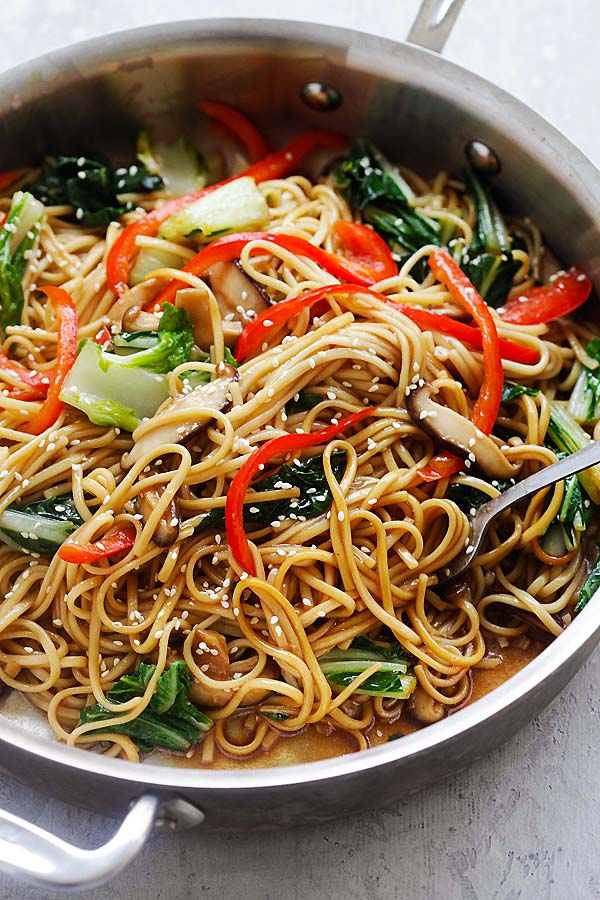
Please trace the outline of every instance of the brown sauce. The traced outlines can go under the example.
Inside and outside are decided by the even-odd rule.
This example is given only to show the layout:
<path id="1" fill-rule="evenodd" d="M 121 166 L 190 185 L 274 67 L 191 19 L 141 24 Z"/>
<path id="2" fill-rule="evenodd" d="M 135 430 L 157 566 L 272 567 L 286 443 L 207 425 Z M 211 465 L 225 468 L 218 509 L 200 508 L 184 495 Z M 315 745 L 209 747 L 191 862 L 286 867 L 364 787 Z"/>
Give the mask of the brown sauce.
<path id="1" fill-rule="evenodd" d="M 334 731 L 329 735 L 323 735 L 313 726 L 309 726 L 301 732 L 280 738 L 270 750 L 244 757 L 232 758 L 223 754 L 216 748 L 213 761 L 207 762 L 202 760 L 202 746 L 198 747 L 190 757 L 153 753 L 148 761 L 174 766 L 184 766 L 188 768 L 230 769 L 262 768 L 289 765 L 326 759 L 351 753 L 358 749 L 356 741 L 346 732 Z M 517 673 L 543 650 L 546 645 L 540 641 L 530 640 L 525 647 L 513 642 L 504 648 L 494 648 L 502 657 L 502 663 L 493 669 L 474 669 L 473 674 L 473 688 L 470 703 L 486 695 Z M 370 746 L 375 746 L 418 730 L 420 726 L 405 713 L 392 724 L 376 722 L 367 735 Z"/>

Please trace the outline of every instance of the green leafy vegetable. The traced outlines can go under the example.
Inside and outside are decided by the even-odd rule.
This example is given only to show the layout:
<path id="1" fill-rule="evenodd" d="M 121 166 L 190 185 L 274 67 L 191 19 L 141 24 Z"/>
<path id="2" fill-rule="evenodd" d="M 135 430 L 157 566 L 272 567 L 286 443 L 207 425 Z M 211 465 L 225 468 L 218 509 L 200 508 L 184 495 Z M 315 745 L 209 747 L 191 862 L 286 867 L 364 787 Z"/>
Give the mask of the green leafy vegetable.
<path id="1" fill-rule="evenodd" d="M 414 657 L 406 651 L 398 641 L 392 641 L 388 643 L 376 643 L 363 635 L 359 635 L 353 639 L 348 650 L 342 651 L 330 651 L 329 656 L 333 653 L 340 653 L 344 655 L 343 658 L 351 658 L 346 655 L 350 653 L 360 654 L 353 658 L 383 659 L 389 661 L 402 661 L 408 663 L 414 662 Z"/>
<path id="2" fill-rule="evenodd" d="M 462 265 L 465 272 L 473 284 L 489 305 L 495 308 L 499 306 L 505 301 L 512 286 L 514 277 L 521 265 L 518 261 L 513 259 L 511 241 L 502 216 L 494 200 L 488 182 L 469 168 L 464 171 L 465 184 L 474 201 L 477 216 L 477 220 L 471 245 L 464 253 Z"/>
<path id="3" fill-rule="evenodd" d="M 591 598 L 600 588 L 600 557 L 590 572 L 585 582 L 580 591 L 578 599 L 574 609 L 575 614 L 580 612 L 587 604 Z"/>
<path id="4" fill-rule="evenodd" d="M 21 509 L 9 507 L 0 516 L 0 540 L 15 549 L 29 553 L 38 553 L 45 556 L 52 556 L 62 544 L 83 522 L 78 512 L 71 495 L 65 495 L 36 501 Z"/>
<path id="5" fill-rule="evenodd" d="M 593 370 L 583 365 L 568 402 L 568 411 L 578 423 L 595 423 L 600 417 L 600 366 Z M 595 338 L 588 345 L 586 349 L 587 355 L 600 363 L 600 339 Z"/>
<path id="6" fill-rule="evenodd" d="M 502 395 L 502 403 L 506 403 L 522 395 L 535 396 L 539 395 L 539 389 L 531 388 L 515 383 L 505 382 L 504 385 Z"/>
<path id="7" fill-rule="evenodd" d="M 7 327 L 20 323 L 24 302 L 22 279 L 27 259 L 26 254 L 34 247 L 39 235 L 39 225 L 44 214 L 44 207 L 29 193 L 20 191 L 14 194 L 11 206 L 6 220 L 0 231 L 0 327 L 4 336 Z"/>
<path id="8" fill-rule="evenodd" d="M 229 347 L 224 347 L 224 363 L 234 366 L 235 368 L 239 368 L 239 364 L 240 365 L 233 355 Z"/>
<path id="9" fill-rule="evenodd" d="M 185 194 L 194 192 L 203 188 L 207 182 L 207 169 L 203 158 L 187 137 L 183 136 L 172 142 L 155 141 L 147 131 L 143 131 L 138 135 L 137 148 L 137 158 L 146 168 L 150 172 L 161 176 L 168 188 L 175 194 Z"/>
<path id="10" fill-rule="evenodd" d="M 588 445 L 591 441 L 590 437 L 575 420 L 569 411 L 566 403 L 559 401 L 550 401 L 550 417 L 547 435 L 555 448 L 567 454 L 571 454 Z M 589 496 L 593 503 L 600 506 L 600 464 L 580 472 L 577 476 L 578 480 Z"/>
<path id="11" fill-rule="evenodd" d="M 112 732 L 129 736 L 144 753 L 159 747 L 186 752 L 194 743 L 201 741 L 212 724 L 212 720 L 191 703 L 188 696 L 191 685 L 191 676 L 185 662 L 178 659 L 170 665 L 157 680 L 155 691 L 147 707 L 134 719 L 126 723 L 99 728 L 95 733 Z M 123 676 L 108 692 L 107 697 L 112 703 L 119 704 L 143 695 L 155 671 L 155 665 L 142 662 L 134 673 Z M 96 704 L 82 709 L 80 715 L 80 724 L 95 723 L 116 717 L 118 713 L 110 712 L 100 705 Z"/>
<path id="12" fill-rule="evenodd" d="M 448 496 L 462 511 L 468 514 L 473 510 L 477 510 L 484 504 L 493 499 L 488 493 L 475 487 L 465 484 L 459 483 L 451 485 Z M 509 479 L 501 482 L 494 480 L 493 485 L 501 494 L 516 483 L 513 479 Z"/>
<path id="13" fill-rule="evenodd" d="M 176 241 L 184 237 L 193 237 L 201 243 L 207 243 L 222 235 L 239 232 L 260 230 L 269 224 L 269 210 L 265 199 L 252 178 L 244 176 L 224 184 L 175 213 L 160 225 L 158 234 L 167 240 Z"/>
<path id="14" fill-rule="evenodd" d="M 284 721 L 289 718 L 288 714 L 283 713 L 274 711 L 261 711 L 261 714 L 265 717 L 274 721 Z"/>
<path id="15" fill-rule="evenodd" d="M 149 371 L 164 374 L 189 361 L 194 343 L 194 335 L 192 323 L 186 310 L 176 308 L 172 303 L 165 303 L 157 332 L 122 333 L 115 335 L 114 342 L 117 353 L 126 348 L 125 359 L 121 361 L 124 367 L 144 368 Z M 139 348 L 139 352 L 131 353 L 130 350 Z"/>
<path id="16" fill-rule="evenodd" d="M 564 490 L 561 505 L 557 514 L 544 535 L 542 542 L 543 549 L 552 556 L 561 556 L 578 546 L 576 533 L 584 533 L 591 522 L 592 510 L 591 502 L 580 484 L 577 473 L 567 477 L 564 481 Z M 557 450 L 558 459 L 565 458 L 569 454 Z"/>
<path id="17" fill-rule="evenodd" d="M 320 403 L 324 399 L 320 395 L 300 390 L 293 398 L 286 403 L 285 408 L 286 413 L 288 416 L 298 412 L 310 410 Z"/>
<path id="18" fill-rule="evenodd" d="M 333 649 L 319 659 L 319 664 L 329 683 L 342 689 L 351 684 L 355 678 L 375 663 L 380 662 L 380 669 L 359 685 L 355 693 L 406 699 L 416 687 L 416 679 L 409 669 L 409 663 L 412 659 L 397 642 L 385 645 L 378 644 L 363 636 L 356 637 L 347 650 Z"/>
<path id="19" fill-rule="evenodd" d="M 118 427 L 133 432 L 144 418 L 150 418 L 169 395 L 168 381 L 165 375 L 153 372 L 146 368 L 131 363 L 132 359 L 150 351 L 144 351 L 128 356 L 121 356 L 103 351 L 99 345 L 89 340 L 85 340 L 61 390 L 60 399 L 85 413 L 90 420 L 98 425 Z"/>
<path id="20" fill-rule="evenodd" d="M 354 142 L 347 159 L 339 163 L 332 174 L 346 200 L 356 209 L 362 211 L 364 221 L 372 225 L 375 229 L 388 243 L 395 254 L 401 259 L 427 244 L 439 245 L 441 228 L 438 222 L 420 214 L 414 208 L 414 193 L 398 171 L 370 141 L 360 139 Z"/>
<path id="21" fill-rule="evenodd" d="M 115 353 L 106 351 L 92 341 L 85 340 L 81 343 L 78 356 L 66 379 L 60 396 L 63 401 L 83 411 L 94 424 L 118 427 L 132 432 L 144 418 L 151 417 L 169 394 L 168 383 L 165 374 L 191 359 L 194 342 L 193 327 L 186 311 L 166 302 L 157 332 L 120 333 L 114 336 Z"/>
<path id="22" fill-rule="evenodd" d="M 194 369 L 184 371 L 181 375 L 181 379 L 188 387 L 192 389 L 210 382 L 212 376 L 210 371 Z M 239 364 L 227 346 L 224 350 L 224 363 L 238 368 Z M 207 363 L 211 363 L 211 358 L 210 354 L 196 349 L 196 356 L 194 356 L 195 361 L 201 361 Z"/>
<path id="23" fill-rule="evenodd" d="M 128 168 L 115 168 L 104 158 L 97 154 L 84 157 L 51 156 L 45 157 L 40 175 L 36 180 L 27 186 L 29 191 L 46 205 L 70 205 L 74 207 L 76 221 L 90 228 L 106 228 L 108 224 L 135 207 L 131 201 L 123 202 L 118 198 L 123 194 L 151 192 L 162 189 L 163 182 L 160 176 L 151 173 L 143 166 L 134 165 Z"/>
<path id="24" fill-rule="evenodd" d="M 251 485 L 254 491 L 274 491 L 297 487 L 300 492 L 299 497 L 279 500 L 265 501 L 254 504 L 250 502 L 244 504 L 244 524 L 266 524 L 281 518 L 287 519 L 294 515 L 300 520 L 314 518 L 328 511 L 332 502 L 332 495 L 325 475 L 322 456 L 316 456 L 287 465 L 283 465 L 276 474 L 267 477 Z M 213 508 L 202 520 L 196 528 L 196 534 L 209 529 L 222 530 L 225 521 L 223 508 Z M 336 479 L 340 478 L 344 472 L 346 455 L 342 450 L 331 455 L 331 466 Z"/>

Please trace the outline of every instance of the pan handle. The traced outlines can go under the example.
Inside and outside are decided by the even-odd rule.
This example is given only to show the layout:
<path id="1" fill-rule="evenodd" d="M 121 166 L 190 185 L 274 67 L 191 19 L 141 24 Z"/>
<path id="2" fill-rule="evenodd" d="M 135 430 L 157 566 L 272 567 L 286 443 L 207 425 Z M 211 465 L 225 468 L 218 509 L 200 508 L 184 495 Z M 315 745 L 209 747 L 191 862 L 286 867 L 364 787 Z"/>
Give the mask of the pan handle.
<path id="1" fill-rule="evenodd" d="M 407 41 L 441 54 L 465 0 L 422 0 L 419 10 L 407 37 Z"/>
<path id="2" fill-rule="evenodd" d="M 47 889 L 79 891 L 100 885 L 112 878 L 132 862 L 141 850 L 156 827 L 190 827 L 200 823 L 204 817 L 201 811 L 182 799 L 164 800 L 153 794 L 146 794 L 134 801 L 118 830 L 106 844 L 93 850 L 85 850 L 68 843 L 39 827 L 5 811 L 0 811 L 0 870 L 13 877 Z"/>

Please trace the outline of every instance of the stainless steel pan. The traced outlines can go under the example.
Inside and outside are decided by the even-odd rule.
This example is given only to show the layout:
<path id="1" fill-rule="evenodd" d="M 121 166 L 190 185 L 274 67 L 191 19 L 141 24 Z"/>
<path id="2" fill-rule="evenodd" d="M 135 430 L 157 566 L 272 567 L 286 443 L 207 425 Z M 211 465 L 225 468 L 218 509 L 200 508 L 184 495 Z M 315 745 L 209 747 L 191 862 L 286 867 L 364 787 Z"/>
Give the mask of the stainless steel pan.
<path id="1" fill-rule="evenodd" d="M 422 48 L 340 29 L 300 23 L 246 20 L 207 20 L 152 27 L 90 41 L 32 62 L 0 77 L 0 169 L 61 149 L 73 152 L 106 143 L 113 153 L 130 144 L 137 120 L 176 132 L 194 119 L 194 99 L 203 95 L 236 102 L 276 139 L 306 127 L 328 127 L 349 133 L 367 133 L 395 157 L 424 170 L 461 167 L 465 142 L 477 137 L 493 147 L 505 165 L 498 182 L 508 204 L 543 224 L 548 241 L 564 259 L 584 266 L 600 288 L 600 176 L 590 162 L 559 132 L 517 100 L 492 85 L 431 52 L 441 50 L 462 1 L 426 0 L 409 37 Z M 390 802 L 454 772 L 494 748 L 537 714 L 575 674 L 600 638 L 596 597 L 549 649 L 498 690 L 442 722 L 387 745 L 345 757 L 284 768 L 235 771 L 199 771 L 127 763 L 66 747 L 0 715 L 0 767 L 46 792 L 126 819 L 110 844 L 94 852 L 80 851 L 15 817 L 0 813 L 0 868 L 40 885 L 82 888 L 112 877 L 133 858 L 157 823 L 176 828 L 202 823 L 213 830 L 263 828 L 315 821 Z M 308 106 L 301 96 L 323 101 L 327 109 Z M 308 82 L 326 85 L 328 90 L 301 90 Z"/>

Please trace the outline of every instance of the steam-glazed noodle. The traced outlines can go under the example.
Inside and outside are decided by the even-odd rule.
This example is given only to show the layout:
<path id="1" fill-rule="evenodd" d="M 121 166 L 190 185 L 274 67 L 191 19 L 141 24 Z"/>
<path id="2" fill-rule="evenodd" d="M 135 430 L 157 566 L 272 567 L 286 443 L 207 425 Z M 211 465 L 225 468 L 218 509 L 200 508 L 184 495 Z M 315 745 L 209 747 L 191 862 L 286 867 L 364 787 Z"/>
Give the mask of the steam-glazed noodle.
<path id="1" fill-rule="evenodd" d="M 559 635 L 568 622 L 587 572 L 591 531 L 559 560 L 539 543 L 562 506 L 562 482 L 499 518 L 468 575 L 458 587 L 437 587 L 438 575 L 467 543 L 470 516 L 453 501 L 451 484 L 475 488 L 492 498 L 498 492 L 493 479 L 466 468 L 452 477 L 426 483 L 416 475 L 441 448 L 407 412 L 407 397 L 418 384 L 432 385 L 438 402 L 468 418 L 483 381 L 482 353 L 458 338 L 422 329 L 392 305 L 365 293 L 341 292 L 291 318 L 243 361 L 229 389 L 230 406 L 195 411 L 195 434 L 182 441 L 141 441 L 159 427 L 152 417 L 136 431 L 137 457 L 128 469 L 121 461 L 135 446 L 130 432 L 91 423 L 84 412 L 66 404 L 52 427 L 36 436 L 23 430 L 40 409 L 40 401 L 11 397 L 16 381 L 5 375 L 1 419 L 0 511 L 71 493 L 83 524 L 67 541 L 82 546 L 128 524 L 136 529 L 135 547 L 100 561 L 77 564 L 0 545 L 0 678 L 44 712 L 59 740 L 136 761 L 141 751 L 132 737 L 79 722 L 81 707 L 98 703 L 113 714 L 101 721 L 104 728 L 134 720 L 151 700 L 158 678 L 173 659 L 184 659 L 195 683 L 217 702 L 197 703 L 214 722 L 201 747 L 204 763 L 220 752 L 242 760 L 311 725 L 350 733 L 358 750 L 370 746 L 376 727 L 410 714 L 423 724 L 469 701 L 473 671 L 497 665 L 507 642 Z M 7 327 L 2 352 L 51 377 L 58 347 L 53 303 L 37 289 L 50 285 L 64 287 L 77 305 L 80 338 L 94 338 L 105 324 L 119 332 L 123 312 L 179 277 L 209 312 L 211 361 L 185 362 L 167 375 L 171 396 L 181 393 L 187 369 L 222 374 L 226 322 L 207 280 L 166 266 L 121 299 L 107 286 L 106 255 L 124 225 L 164 202 L 165 192 L 132 196 L 136 209 L 102 230 L 69 221 L 70 207 L 49 207 L 23 274 L 25 301 L 21 324 Z M 596 329 L 572 320 L 526 326 L 508 323 L 492 312 L 499 336 L 540 355 L 534 364 L 503 360 L 504 378 L 541 391 L 521 394 L 501 407 L 496 433 L 507 436 L 501 451 L 520 479 L 557 459 L 545 442 L 552 398 L 570 393 L 583 364 L 598 365 L 584 351 Z M 255 448 L 284 433 L 313 432 L 369 406 L 374 412 L 328 442 L 274 459 L 257 478 L 264 478 L 284 462 L 322 456 L 332 506 L 314 517 L 298 517 L 292 510 L 299 489 L 285 484 L 245 497 L 247 503 L 291 500 L 290 511 L 268 523 L 246 526 L 257 575 L 249 574 L 235 557 L 222 526 L 193 532 L 208 511 L 224 507 L 230 483 Z M 259 184 L 271 217 L 264 231 L 301 237 L 333 254 L 341 252 L 334 224 L 360 219 L 329 177 L 318 183 L 293 175 Z M 318 660 L 362 635 L 390 648 L 396 640 L 407 654 L 419 687 L 409 700 L 360 693 L 360 686 L 383 666 L 376 658 L 343 689 L 329 681 Z M 264 241 L 250 241 L 239 256 L 242 269 L 276 303 L 337 281 L 323 267 L 302 255 Z M 463 318 L 464 309 L 423 263 L 437 247 L 426 244 L 403 261 L 397 274 L 372 286 L 393 301 Z M 402 172 L 417 195 L 416 209 L 471 245 L 477 213 L 462 184 L 442 172 L 431 181 Z M 521 240 L 511 297 L 521 295 L 548 276 L 539 229 L 524 221 L 509 223 Z M 142 696 L 112 705 L 106 693 L 124 674 L 135 672 L 141 660 L 157 664 Z M 155 531 L 171 513 L 175 499 L 180 530 L 172 545 L 158 546 Z M 223 672 L 211 668 L 224 645 L 198 643 L 198 630 L 227 640 Z M 192 239 L 167 244 L 182 266 L 197 252 Z M 147 235 L 136 246 L 164 251 L 165 240 Z M 190 412 L 186 406 L 170 415 L 175 426 L 189 426 Z M 138 499 L 154 488 L 151 512 L 142 516 Z M 293 408 L 300 391 L 313 396 L 311 409 Z M 9 210 L 14 184 L 0 201 L 0 211 Z M 343 462 L 335 475 L 331 456 Z"/>

